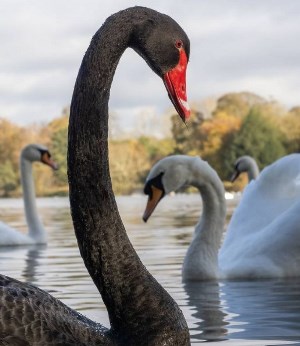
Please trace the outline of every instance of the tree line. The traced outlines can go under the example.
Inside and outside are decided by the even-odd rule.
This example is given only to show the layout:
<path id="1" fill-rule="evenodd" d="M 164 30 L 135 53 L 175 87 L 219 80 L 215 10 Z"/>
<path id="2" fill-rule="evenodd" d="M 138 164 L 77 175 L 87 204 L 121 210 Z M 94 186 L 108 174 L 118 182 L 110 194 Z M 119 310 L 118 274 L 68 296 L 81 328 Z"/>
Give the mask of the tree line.
<path id="1" fill-rule="evenodd" d="M 260 169 L 271 163 L 280 157 L 290 153 L 300 151 L 300 107 L 294 107 L 288 111 L 276 101 L 268 101 L 255 94 L 245 92 L 226 94 L 218 99 L 212 113 L 206 116 L 200 109 L 194 108 L 188 124 L 185 126 L 176 114 L 171 116 L 171 137 L 160 139 L 148 136 L 141 136 L 137 138 L 121 139 L 114 137 L 109 140 L 110 160 L 110 168 L 113 186 L 115 194 L 128 194 L 141 191 L 148 172 L 152 165 L 158 160 L 168 155 L 177 154 L 198 155 L 209 162 L 216 170 L 224 182 L 227 189 L 238 190 L 244 186 L 246 179 L 242 177 L 233 185 L 228 181 L 233 169 L 234 162 L 240 155 L 250 155 L 255 158 Z M 0 193 L 1 197 L 18 196 L 22 193 L 20 184 L 19 163 L 20 148 L 30 143 L 39 143 L 47 145 L 52 154 L 53 158 L 59 165 L 59 171 L 53 172 L 43 165 L 35 164 L 34 170 L 37 195 L 67 195 L 68 191 L 67 176 L 67 133 L 69 113 L 69 109 L 65 108 L 60 116 L 47 124 L 41 125 L 20 126 L 0 117 L 0 127 L 2 135 L 0 139 Z"/>

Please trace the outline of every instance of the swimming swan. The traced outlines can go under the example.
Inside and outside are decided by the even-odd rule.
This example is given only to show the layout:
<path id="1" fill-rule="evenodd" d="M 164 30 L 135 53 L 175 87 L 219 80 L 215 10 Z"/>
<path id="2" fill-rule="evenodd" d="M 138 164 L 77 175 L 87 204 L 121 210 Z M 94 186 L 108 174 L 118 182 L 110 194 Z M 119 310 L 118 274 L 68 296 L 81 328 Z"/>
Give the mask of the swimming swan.
<path id="1" fill-rule="evenodd" d="M 143 57 L 156 74 L 163 79 L 171 99 L 179 115 L 185 120 L 190 114 L 186 101 L 185 75 L 189 54 L 189 38 L 176 22 L 168 16 L 144 7 L 133 7 L 110 16 L 93 38 L 82 62 L 73 93 L 70 116 L 68 147 L 68 169 L 71 211 L 79 249 L 90 275 L 98 289 L 107 308 L 111 326 L 110 330 L 84 317 L 47 293 L 37 288 L 0 275 L 0 339 L 7 345 L 124 345 L 190 345 L 189 331 L 182 312 L 171 297 L 144 267 L 128 238 L 117 208 L 111 184 L 108 159 L 108 104 L 110 89 L 114 74 L 120 58 L 126 48 L 131 47 Z"/>
<path id="2" fill-rule="evenodd" d="M 47 237 L 46 232 L 37 212 L 35 197 L 35 191 L 32 170 L 32 163 L 36 161 L 49 165 L 52 169 L 56 170 L 57 166 L 51 158 L 51 156 L 48 150 L 45 146 L 38 144 L 28 144 L 21 152 L 20 159 L 21 181 L 23 192 L 23 198 L 26 218 L 28 229 L 28 234 L 24 234 L 14 229 L 2 222 L 0 222 L 0 246 L 17 245 L 38 244 L 47 243 Z"/>
<path id="3" fill-rule="evenodd" d="M 256 179 L 259 174 L 259 169 L 257 164 L 254 158 L 250 156 L 246 155 L 240 157 L 235 161 L 234 168 L 234 173 L 233 173 L 231 178 L 231 182 L 233 182 L 238 178 L 241 173 L 246 172 L 248 176 L 248 182 L 249 182 L 254 179 Z"/>
<path id="4" fill-rule="evenodd" d="M 184 260 L 182 276 L 184 280 L 206 280 L 217 279 L 291 277 L 300 275 L 300 234 L 299 230 L 300 214 L 300 154 L 292 154 L 281 159 L 264 169 L 256 180 L 251 181 L 245 190 L 240 203 L 229 224 L 222 246 L 220 248 L 225 223 L 226 209 L 223 185 L 216 172 L 204 161 L 197 157 L 182 156 L 178 155 L 167 157 L 156 163 L 151 170 L 147 178 L 144 191 L 149 197 L 143 220 L 147 221 L 160 200 L 171 191 L 175 191 L 186 185 L 191 185 L 197 187 L 201 193 L 203 204 L 203 211 L 199 222 L 196 226 L 194 236 Z"/>

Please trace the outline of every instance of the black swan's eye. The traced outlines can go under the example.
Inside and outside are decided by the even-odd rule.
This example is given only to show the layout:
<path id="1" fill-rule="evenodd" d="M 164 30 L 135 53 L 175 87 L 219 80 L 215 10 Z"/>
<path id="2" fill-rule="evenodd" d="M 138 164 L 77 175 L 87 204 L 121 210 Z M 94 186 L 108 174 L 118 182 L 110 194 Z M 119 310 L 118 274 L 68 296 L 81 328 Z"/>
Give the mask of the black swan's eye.
<path id="1" fill-rule="evenodd" d="M 183 42 L 180 40 L 176 40 L 175 43 L 175 47 L 179 49 L 183 47 Z"/>

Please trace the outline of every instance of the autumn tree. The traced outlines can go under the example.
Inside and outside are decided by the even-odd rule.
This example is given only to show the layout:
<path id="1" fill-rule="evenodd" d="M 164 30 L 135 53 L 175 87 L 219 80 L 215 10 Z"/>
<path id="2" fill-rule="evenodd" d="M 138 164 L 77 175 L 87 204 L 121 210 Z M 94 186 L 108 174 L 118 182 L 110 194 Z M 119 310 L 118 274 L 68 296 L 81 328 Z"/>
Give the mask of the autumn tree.
<path id="1" fill-rule="evenodd" d="M 147 158 L 151 165 L 164 157 L 169 155 L 173 153 L 174 149 L 175 141 L 171 138 L 160 139 L 143 136 L 137 139 L 140 146 L 144 147 L 145 150 L 147 154 Z"/>
<path id="2" fill-rule="evenodd" d="M 198 153 L 202 145 L 204 138 L 202 137 L 201 126 L 204 120 L 204 117 L 202 113 L 197 111 L 192 111 L 191 116 L 187 124 L 185 126 L 176 114 L 171 117 L 171 130 L 173 138 L 175 142 L 174 153 L 177 154 L 181 154 L 192 155 Z"/>
<path id="3" fill-rule="evenodd" d="M 63 186 L 67 191 L 67 144 L 68 132 L 69 112 L 69 108 L 64 108 L 61 116 L 55 119 L 51 122 L 48 127 L 51 134 L 51 151 L 54 161 L 58 164 L 59 168 L 55 173 L 54 181 L 56 185 L 62 188 Z"/>
<path id="4" fill-rule="evenodd" d="M 233 135 L 223 148 L 220 154 L 222 158 L 223 166 L 219 173 L 222 179 L 228 179 L 232 172 L 234 162 L 239 156 L 246 155 L 252 156 L 257 162 L 260 169 L 273 162 L 277 159 L 286 154 L 285 149 L 282 143 L 282 135 L 280 131 L 270 120 L 260 113 L 257 109 L 253 108 L 243 120 L 240 130 Z"/>
<path id="5" fill-rule="evenodd" d="M 249 112 L 252 107 L 264 104 L 267 102 L 265 99 L 255 94 L 248 92 L 240 92 L 236 93 L 228 93 L 224 95 L 217 100 L 217 104 L 213 114 L 216 115 L 219 113 L 225 113 L 229 115 L 238 117 L 242 118 L 246 116 Z"/>
<path id="6" fill-rule="evenodd" d="M 0 140 L 0 162 L 11 161 L 14 169 L 18 170 L 20 151 L 22 147 L 25 143 L 24 142 L 26 135 L 25 131 L 20 127 L 16 125 L 5 119 L 0 119 L 0 129 L 1 133 Z"/>
<path id="7" fill-rule="evenodd" d="M 19 182 L 19 178 L 16 170 L 14 169 L 11 161 L 6 161 L 0 164 L 0 186 L 1 196 L 6 197 L 8 197 L 12 191 L 14 191 L 18 186 Z"/>
<path id="8" fill-rule="evenodd" d="M 286 153 L 300 152 L 300 107 L 296 106 L 288 111 L 275 100 L 268 101 L 252 93 L 243 92 L 226 94 L 216 100 L 206 109 L 195 104 L 190 119 L 186 125 L 175 115 L 171 117 L 171 125 L 169 111 L 163 115 L 163 121 L 156 121 L 157 114 L 151 110 L 144 110 L 140 115 L 138 123 L 140 128 L 134 134 L 140 134 L 140 138 L 130 139 L 120 139 L 120 120 L 116 113 L 112 113 L 110 117 L 109 147 L 110 151 L 110 170 L 115 193 L 120 194 L 129 193 L 142 188 L 146 176 L 151 166 L 162 157 L 174 154 L 199 155 L 210 163 L 217 171 L 224 181 L 231 175 L 233 163 L 237 157 L 246 154 L 254 157 L 261 168 L 275 160 Z M 54 159 L 60 166 L 59 170 L 55 172 L 51 171 L 48 166 L 34 163 L 35 186 L 38 195 L 68 193 L 67 174 L 67 131 L 70 108 L 66 107 L 60 116 L 47 124 L 37 123 L 22 127 L 0 118 L 0 196 L 21 195 L 19 164 L 20 152 L 24 145 L 31 143 L 40 143 L 48 146 Z M 152 137 L 156 133 L 164 134 L 165 138 L 159 139 Z M 165 129 L 153 127 L 157 123 Z M 145 136 L 145 128 L 149 132 Z M 171 126 L 171 139 L 169 126 Z"/>
<path id="9" fill-rule="evenodd" d="M 140 182 L 141 180 L 141 176 L 145 171 L 149 169 L 149 162 L 147 158 L 147 154 L 144 147 L 140 146 L 137 140 L 109 141 L 109 147 L 110 157 L 109 161 L 110 171 L 114 193 L 117 194 L 128 194 L 142 187 Z"/>
<path id="10" fill-rule="evenodd" d="M 209 162 L 217 171 L 221 171 L 223 166 L 222 148 L 224 147 L 224 143 L 229 139 L 227 138 L 231 136 L 239 130 L 241 125 L 241 118 L 234 116 L 228 114 L 224 112 L 218 112 L 213 118 L 209 119 L 203 123 L 201 130 L 204 135 L 205 140 L 202 145 L 202 149 L 200 153 L 201 157 Z"/>
<path id="11" fill-rule="evenodd" d="M 283 117 L 281 118 L 280 127 L 281 130 L 284 136 L 284 144 L 286 149 L 288 153 L 299 152 L 300 152 L 300 107 L 294 107 Z"/>
<path id="12" fill-rule="evenodd" d="M 20 127 L 15 125 L 9 121 L 5 119 L 0 119 L 0 130 L 1 134 L 0 139 L 0 191 L 1 195 L 6 197 L 10 195 L 20 184 L 19 171 L 19 162 L 20 152 L 22 148 L 22 140 L 24 137 L 23 129 Z"/>

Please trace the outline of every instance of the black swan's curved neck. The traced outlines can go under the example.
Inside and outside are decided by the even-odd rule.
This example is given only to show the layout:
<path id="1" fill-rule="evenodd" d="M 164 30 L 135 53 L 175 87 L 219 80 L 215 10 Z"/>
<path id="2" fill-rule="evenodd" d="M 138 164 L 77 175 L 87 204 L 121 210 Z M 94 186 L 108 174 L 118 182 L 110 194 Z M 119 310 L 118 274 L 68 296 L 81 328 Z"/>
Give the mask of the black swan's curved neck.
<path id="1" fill-rule="evenodd" d="M 144 16 L 148 10 L 143 8 L 134 8 L 117 13 L 110 17 L 94 36 L 82 62 L 74 90 L 71 106 L 68 152 L 68 172 L 70 188 L 70 202 L 75 231 L 80 251 L 86 266 L 103 299 L 108 311 L 113 331 L 127 344 L 136 344 L 156 341 L 162 345 L 177 344 L 177 337 L 183 345 L 189 344 L 189 340 L 186 323 L 178 306 L 169 295 L 146 270 L 129 241 L 119 214 L 112 189 L 109 170 L 107 136 L 108 132 L 108 104 L 110 87 L 118 61 L 126 48 L 131 45 L 130 41 L 135 29 L 135 21 Z"/>

